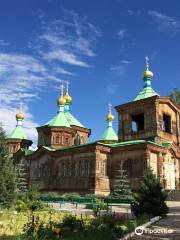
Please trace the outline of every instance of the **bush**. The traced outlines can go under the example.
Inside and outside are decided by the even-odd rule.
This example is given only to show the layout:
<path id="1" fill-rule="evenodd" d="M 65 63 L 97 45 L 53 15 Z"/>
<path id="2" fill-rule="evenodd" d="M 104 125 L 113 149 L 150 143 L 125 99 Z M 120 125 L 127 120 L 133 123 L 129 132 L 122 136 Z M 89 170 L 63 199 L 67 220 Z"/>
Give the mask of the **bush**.
<path id="1" fill-rule="evenodd" d="M 40 195 L 38 191 L 37 186 L 33 185 L 29 187 L 28 191 L 19 195 L 19 199 L 16 204 L 15 207 L 15 208 L 18 212 L 25 211 L 29 210 L 34 211 L 43 209 L 45 207 L 44 203 L 40 200 Z"/>
<path id="2" fill-rule="evenodd" d="M 70 193 L 65 193 L 61 196 L 67 200 L 71 200 L 73 198 L 81 198 L 81 197 L 78 193 L 74 192 Z"/>
<path id="3" fill-rule="evenodd" d="M 62 223 L 62 227 L 63 227 L 70 231 L 70 232 L 74 232 L 76 230 L 82 229 L 82 222 L 81 220 L 76 218 L 76 216 L 72 215 L 66 215 L 63 219 Z"/>
<path id="4" fill-rule="evenodd" d="M 144 174 L 143 180 L 142 180 L 140 184 L 140 188 L 139 192 L 135 195 L 135 200 L 133 204 L 132 202 L 132 210 L 136 216 L 143 215 L 141 214 L 146 214 L 150 217 L 149 218 L 157 216 L 164 216 L 168 213 L 168 208 L 165 201 L 167 197 L 167 193 L 163 192 L 163 190 L 162 185 L 160 181 L 154 174 L 151 169 L 148 169 Z"/>

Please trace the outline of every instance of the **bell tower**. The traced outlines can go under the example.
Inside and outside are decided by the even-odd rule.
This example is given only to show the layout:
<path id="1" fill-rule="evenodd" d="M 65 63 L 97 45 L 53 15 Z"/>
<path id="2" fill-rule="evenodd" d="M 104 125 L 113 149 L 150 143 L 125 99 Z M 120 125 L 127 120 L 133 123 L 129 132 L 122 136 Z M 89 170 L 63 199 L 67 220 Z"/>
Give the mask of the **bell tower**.
<path id="1" fill-rule="evenodd" d="M 122 105 L 116 106 L 116 109 L 118 113 L 119 131 L 118 137 L 119 141 L 140 140 L 144 139 L 157 142 L 157 143 L 172 142 L 176 145 L 179 145 L 179 119 L 180 109 L 178 105 L 169 97 L 160 97 L 158 93 L 155 92 L 152 86 L 153 73 L 149 69 L 149 65 L 148 58 L 146 58 L 146 69 L 143 74 L 143 78 L 144 84 L 143 89 L 141 90 L 133 101 Z"/>

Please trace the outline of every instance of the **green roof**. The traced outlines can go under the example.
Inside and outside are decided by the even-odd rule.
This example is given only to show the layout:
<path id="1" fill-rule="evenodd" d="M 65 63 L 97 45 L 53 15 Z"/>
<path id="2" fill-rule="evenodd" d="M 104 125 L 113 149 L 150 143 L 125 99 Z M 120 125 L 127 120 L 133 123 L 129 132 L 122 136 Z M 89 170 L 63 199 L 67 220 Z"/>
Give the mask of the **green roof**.
<path id="1" fill-rule="evenodd" d="M 34 151 L 24 148 L 21 148 L 21 151 L 25 153 L 23 154 L 26 156 L 28 156 L 34 153 Z"/>
<path id="2" fill-rule="evenodd" d="M 135 101 L 144 99 L 150 97 L 155 96 L 159 96 L 159 94 L 154 91 L 151 87 L 147 87 L 145 88 L 144 88 L 139 92 L 137 96 L 134 100 Z"/>
<path id="3" fill-rule="evenodd" d="M 9 136 L 8 138 L 13 139 L 27 139 L 27 137 L 23 130 L 21 126 L 17 125 L 10 135 Z"/>
<path id="4" fill-rule="evenodd" d="M 64 113 L 66 114 L 65 115 L 69 124 L 72 125 L 78 126 L 79 127 L 83 127 L 84 129 L 84 127 L 72 114 L 68 111 Z"/>
<path id="5" fill-rule="evenodd" d="M 46 124 L 44 124 L 52 127 L 69 127 L 70 129 L 70 125 L 64 113 L 65 112 L 59 112 L 57 115 Z"/>
<path id="6" fill-rule="evenodd" d="M 114 140 L 112 141 L 117 141 L 118 139 L 118 137 L 113 128 L 114 127 L 108 126 L 105 131 L 101 139 L 102 140 L 107 141 Z"/>

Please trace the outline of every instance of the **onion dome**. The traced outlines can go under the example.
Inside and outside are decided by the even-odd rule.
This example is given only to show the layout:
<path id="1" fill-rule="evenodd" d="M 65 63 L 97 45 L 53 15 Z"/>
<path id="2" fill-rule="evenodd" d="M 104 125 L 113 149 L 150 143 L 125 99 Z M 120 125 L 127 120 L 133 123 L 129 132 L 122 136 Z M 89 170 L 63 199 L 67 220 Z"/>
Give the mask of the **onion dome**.
<path id="1" fill-rule="evenodd" d="M 64 88 L 63 83 L 60 88 L 61 88 L 61 95 L 57 100 L 57 105 L 60 106 L 60 105 L 63 106 L 66 104 L 66 101 L 63 95 L 63 90 Z"/>
<path id="2" fill-rule="evenodd" d="M 146 78 L 153 78 L 153 72 L 149 70 L 149 58 L 148 57 L 144 58 L 146 59 L 146 69 L 143 74 L 143 79 Z"/>
<path id="3" fill-rule="evenodd" d="M 59 97 L 57 101 L 57 105 L 65 105 L 66 103 L 66 102 L 65 98 L 61 96 L 62 97 Z"/>
<path id="4" fill-rule="evenodd" d="M 23 120 L 25 117 L 23 113 L 21 112 L 20 112 L 16 114 L 16 119 L 19 120 Z"/>
<path id="5" fill-rule="evenodd" d="M 64 96 L 65 101 L 66 99 L 66 104 L 71 104 L 72 102 L 72 98 L 69 94 L 69 92 L 68 87 L 69 83 L 70 82 L 66 81 L 66 94 Z"/>
<path id="6" fill-rule="evenodd" d="M 112 122 L 114 120 L 114 116 L 111 112 L 111 108 L 112 106 L 113 105 L 109 104 L 109 109 L 108 113 L 106 117 L 106 119 L 108 122 Z"/>

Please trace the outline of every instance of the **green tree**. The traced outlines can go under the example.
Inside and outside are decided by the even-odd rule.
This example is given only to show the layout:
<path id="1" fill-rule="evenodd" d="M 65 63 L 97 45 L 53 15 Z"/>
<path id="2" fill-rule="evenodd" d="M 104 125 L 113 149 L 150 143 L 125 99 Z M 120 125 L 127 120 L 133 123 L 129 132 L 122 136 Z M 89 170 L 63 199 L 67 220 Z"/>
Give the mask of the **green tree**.
<path id="1" fill-rule="evenodd" d="M 143 215 L 141 214 L 146 214 L 150 217 L 159 216 L 164 216 L 168 213 L 168 208 L 165 201 L 167 197 L 167 195 L 163 190 L 162 184 L 161 184 L 160 180 L 156 176 L 151 169 L 147 169 L 147 170 L 144 174 L 143 178 L 140 184 L 140 188 L 139 192 L 135 195 L 135 201 L 132 206 L 132 210 L 136 216 Z"/>
<path id="2" fill-rule="evenodd" d="M 176 101 L 179 106 L 180 104 L 180 89 L 176 88 L 174 88 L 170 93 L 169 95 L 172 99 Z"/>
<path id="3" fill-rule="evenodd" d="M 20 163 L 16 164 L 16 168 L 14 169 L 16 169 L 17 183 L 17 188 L 19 192 L 26 192 L 27 190 L 28 183 L 27 180 L 27 174 L 25 164 L 21 161 Z"/>
<path id="4" fill-rule="evenodd" d="M 0 207 L 4 208 L 8 208 L 12 206 L 15 200 L 16 196 L 16 176 L 12 158 L 11 158 L 9 154 L 8 147 L 6 140 L 5 133 L 2 127 L 0 125 Z"/>
<path id="5" fill-rule="evenodd" d="M 120 169 L 118 171 L 117 177 L 115 181 L 114 188 L 112 195 L 112 197 L 117 198 L 132 198 L 132 194 L 129 182 L 127 172 L 126 174 L 126 170 L 123 170 L 122 164 L 120 164 Z"/>

